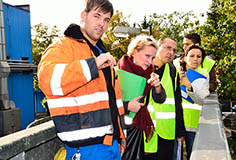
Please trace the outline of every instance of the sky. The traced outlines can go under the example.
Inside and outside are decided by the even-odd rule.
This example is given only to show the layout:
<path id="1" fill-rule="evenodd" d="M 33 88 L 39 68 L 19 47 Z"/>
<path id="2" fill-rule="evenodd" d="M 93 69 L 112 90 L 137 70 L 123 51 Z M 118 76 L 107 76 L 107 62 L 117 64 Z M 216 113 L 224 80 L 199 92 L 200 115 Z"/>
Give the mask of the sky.
<path id="1" fill-rule="evenodd" d="M 31 26 L 41 23 L 46 24 L 44 25 L 52 26 L 56 25 L 63 32 L 69 24 L 74 23 L 79 24 L 80 18 L 80 14 L 83 8 L 83 0 L 1 0 L 4 2 L 13 5 L 26 5 L 24 4 L 30 5 Z M 130 15 L 132 16 L 128 19 L 131 25 L 135 22 L 139 22 L 143 19 L 145 15 L 150 15 L 153 13 L 162 14 L 167 13 L 167 14 L 171 13 L 175 11 L 182 12 L 188 12 L 192 10 L 198 17 L 202 13 L 206 13 L 208 10 L 212 0 L 109 0 L 112 2 L 114 9 L 122 12 L 124 17 Z M 199 19 L 203 22 L 206 19 L 206 15 L 205 18 Z"/>

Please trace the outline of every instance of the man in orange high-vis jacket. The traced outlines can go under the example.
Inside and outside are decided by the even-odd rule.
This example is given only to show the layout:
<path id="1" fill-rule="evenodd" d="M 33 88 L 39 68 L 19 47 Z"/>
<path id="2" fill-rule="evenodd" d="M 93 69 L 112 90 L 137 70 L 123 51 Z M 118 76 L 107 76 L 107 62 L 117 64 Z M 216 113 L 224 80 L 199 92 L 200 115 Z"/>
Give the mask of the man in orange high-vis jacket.
<path id="1" fill-rule="evenodd" d="M 125 140 L 121 123 L 124 110 L 118 79 L 116 77 L 113 67 L 116 63 L 114 57 L 108 52 L 100 39 L 108 27 L 109 22 L 113 14 L 113 5 L 107 0 L 86 0 L 86 6 L 84 10 L 81 14 L 81 25 L 71 24 L 64 33 L 64 37 L 54 44 L 49 46 L 43 54 L 38 69 L 39 85 L 43 92 L 46 96 L 50 114 L 55 125 L 58 137 L 68 146 L 73 148 L 77 148 L 81 159 L 92 160 L 92 159 L 103 160 L 120 160 L 125 146 Z"/>

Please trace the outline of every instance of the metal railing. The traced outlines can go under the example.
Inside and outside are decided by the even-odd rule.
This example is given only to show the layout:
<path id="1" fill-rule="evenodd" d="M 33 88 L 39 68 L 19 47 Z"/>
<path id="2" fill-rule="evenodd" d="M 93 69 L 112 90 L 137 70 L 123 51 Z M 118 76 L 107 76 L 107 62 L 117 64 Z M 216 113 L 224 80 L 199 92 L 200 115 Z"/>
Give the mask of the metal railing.
<path id="1" fill-rule="evenodd" d="M 196 135 L 191 156 L 191 160 L 204 160 L 208 159 L 211 160 L 232 160 L 229 149 L 226 135 L 223 122 L 222 119 L 222 114 L 218 100 L 217 94 L 215 93 L 214 93 L 207 97 L 204 104 L 200 119 L 198 131 Z"/>

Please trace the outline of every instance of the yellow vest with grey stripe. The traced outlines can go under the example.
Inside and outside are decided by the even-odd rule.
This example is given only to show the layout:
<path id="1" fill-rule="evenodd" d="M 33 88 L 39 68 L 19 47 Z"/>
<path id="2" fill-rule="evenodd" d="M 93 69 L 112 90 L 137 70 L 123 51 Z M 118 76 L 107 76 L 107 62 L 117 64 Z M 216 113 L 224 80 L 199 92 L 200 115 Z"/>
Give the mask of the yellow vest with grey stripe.
<path id="1" fill-rule="evenodd" d="M 215 61 L 207 57 L 205 57 L 203 61 L 202 68 L 207 69 L 205 70 L 209 73 L 214 65 L 215 63 Z"/>
<path id="2" fill-rule="evenodd" d="M 167 96 L 166 101 L 162 104 L 156 103 L 152 98 L 152 96 L 150 96 L 148 107 L 149 112 L 154 124 L 155 128 L 155 132 L 152 138 L 148 143 L 144 142 L 144 148 L 145 152 L 147 152 L 152 153 L 157 152 L 157 137 L 159 136 L 164 139 L 170 140 L 174 140 L 175 138 L 175 125 L 176 121 L 175 116 L 176 118 L 175 107 L 175 103 L 174 90 L 176 89 L 177 71 L 175 74 L 176 79 L 175 80 L 175 89 L 173 89 L 172 79 L 170 75 L 170 69 L 169 64 L 166 64 L 164 70 L 163 77 L 162 75 L 161 83 L 163 87 L 165 90 Z"/>
<path id="3" fill-rule="evenodd" d="M 188 101 L 183 98 L 182 97 L 182 101 L 183 111 L 184 121 L 185 127 L 187 131 L 196 131 L 194 130 L 198 128 L 198 125 L 202 108 L 202 106 L 198 104 L 194 103 L 192 103 Z M 202 68 L 198 68 L 197 71 L 203 75 L 206 76 L 206 74 L 208 74 L 206 70 L 207 69 Z"/>

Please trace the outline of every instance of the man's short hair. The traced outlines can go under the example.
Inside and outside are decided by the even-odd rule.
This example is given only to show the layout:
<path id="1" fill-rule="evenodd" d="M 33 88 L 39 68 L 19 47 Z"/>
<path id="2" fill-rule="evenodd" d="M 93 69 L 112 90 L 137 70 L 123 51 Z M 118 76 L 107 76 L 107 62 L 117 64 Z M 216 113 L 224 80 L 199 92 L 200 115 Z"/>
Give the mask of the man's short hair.
<path id="1" fill-rule="evenodd" d="M 186 35 L 183 37 L 189 39 L 195 44 L 199 43 L 200 46 L 201 44 L 201 39 L 199 34 L 195 33 L 190 33 Z"/>
<path id="2" fill-rule="evenodd" d="M 174 41 L 175 41 L 173 38 L 169 37 L 164 37 L 160 38 L 157 42 L 158 47 L 159 47 L 164 43 L 166 39 L 170 39 Z"/>
<path id="3" fill-rule="evenodd" d="M 96 8 L 94 9 L 99 9 L 105 13 L 109 13 L 110 11 L 111 15 L 112 18 L 112 16 L 114 11 L 113 6 L 111 2 L 108 1 L 110 0 L 85 0 L 85 7 L 84 11 L 88 13 L 89 12 L 93 9 Z"/>

